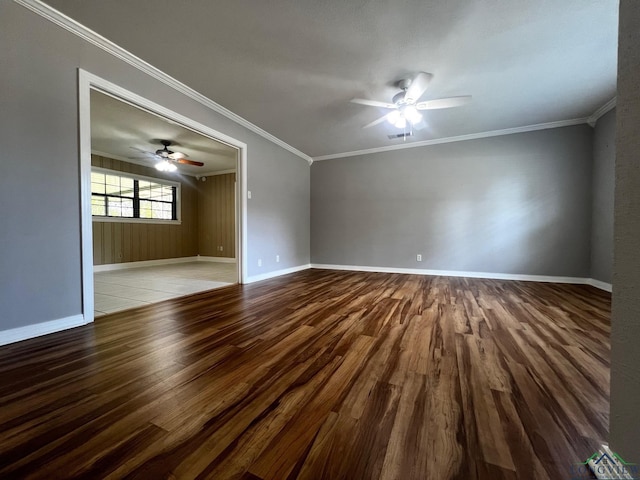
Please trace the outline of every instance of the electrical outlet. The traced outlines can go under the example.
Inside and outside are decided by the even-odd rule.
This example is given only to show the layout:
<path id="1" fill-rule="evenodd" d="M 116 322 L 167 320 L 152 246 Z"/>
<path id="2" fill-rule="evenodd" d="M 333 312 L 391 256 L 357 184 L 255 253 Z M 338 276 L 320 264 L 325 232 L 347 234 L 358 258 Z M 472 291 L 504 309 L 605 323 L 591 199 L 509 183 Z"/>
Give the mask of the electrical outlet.
<path id="1" fill-rule="evenodd" d="M 262 259 L 258 259 L 258 267 L 261 267 L 262 265 Z"/>
<path id="2" fill-rule="evenodd" d="M 422 262 L 422 256 L 421 254 L 417 254 L 416 259 L 418 262 Z"/>
<path id="3" fill-rule="evenodd" d="M 223 250 L 223 246 L 219 246 L 218 249 L 218 250 L 222 252 Z"/>
<path id="4" fill-rule="evenodd" d="M 251 191 L 249 191 L 247 192 L 248 198 L 249 199 L 253 198 L 252 197 Z"/>
<path id="5" fill-rule="evenodd" d="M 276 262 L 279 263 L 280 261 L 280 256 L 278 255 L 276 255 Z"/>

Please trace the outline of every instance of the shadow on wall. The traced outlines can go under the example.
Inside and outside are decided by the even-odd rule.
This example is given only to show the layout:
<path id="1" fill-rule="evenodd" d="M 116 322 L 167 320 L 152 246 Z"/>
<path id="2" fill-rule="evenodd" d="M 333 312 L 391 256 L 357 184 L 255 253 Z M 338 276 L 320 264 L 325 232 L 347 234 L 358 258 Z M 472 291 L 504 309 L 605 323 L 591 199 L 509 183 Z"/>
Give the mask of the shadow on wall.
<path id="1" fill-rule="evenodd" d="M 532 251 L 539 249 L 541 244 L 551 246 L 554 242 L 554 232 L 558 231 L 560 220 L 559 210 L 560 196 L 551 192 L 533 192 L 516 179 L 508 180 L 501 179 L 495 182 L 489 187 L 484 198 L 454 202 L 445 202 L 441 209 L 435 209 L 438 218 L 433 224 L 438 227 L 432 230 L 433 251 L 441 252 L 437 255 L 431 255 L 425 259 L 428 265 L 440 265 L 434 268 L 468 271 L 481 271 L 490 265 L 499 272 L 528 272 L 538 270 L 537 258 L 531 255 Z"/>
<path id="2" fill-rule="evenodd" d="M 585 125 L 409 149 L 317 162 L 312 168 L 312 263 L 324 264 L 537 275 L 588 277 L 590 249 L 592 129 Z M 422 255 L 423 261 L 417 261 L 416 254 Z"/>

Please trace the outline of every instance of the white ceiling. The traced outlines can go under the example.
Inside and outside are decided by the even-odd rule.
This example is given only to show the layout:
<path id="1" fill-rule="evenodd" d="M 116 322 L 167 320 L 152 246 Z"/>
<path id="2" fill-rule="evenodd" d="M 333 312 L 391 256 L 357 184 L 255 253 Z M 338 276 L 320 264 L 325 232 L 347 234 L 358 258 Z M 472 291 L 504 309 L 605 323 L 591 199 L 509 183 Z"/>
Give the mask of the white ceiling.
<path id="1" fill-rule="evenodd" d="M 236 149 L 194 132 L 164 118 L 155 115 L 99 92 L 91 91 L 91 133 L 92 151 L 106 154 L 118 159 L 149 166 L 156 165 L 157 159 L 143 152 L 152 153 L 164 147 L 159 140 L 168 140 L 175 144 L 168 149 L 186 154 L 188 159 L 203 162 L 205 166 L 178 165 L 178 173 L 203 176 L 221 171 L 236 169 Z"/>
<path id="2" fill-rule="evenodd" d="M 426 112 L 428 126 L 407 142 L 427 140 L 586 117 L 616 96 L 617 0 L 281 0 L 240 0 L 231 2 L 156 0 L 111 0 L 105 1 L 69 0 L 45 0 L 49 4 L 237 114 L 307 154 L 313 157 L 398 144 L 403 140 L 389 140 L 386 135 L 397 132 L 387 122 L 366 130 L 360 127 L 382 115 L 378 109 L 349 103 L 350 98 L 358 97 L 389 101 L 396 90 L 393 81 L 422 70 L 435 75 L 423 100 L 456 95 L 473 95 L 472 103 L 464 107 Z"/>

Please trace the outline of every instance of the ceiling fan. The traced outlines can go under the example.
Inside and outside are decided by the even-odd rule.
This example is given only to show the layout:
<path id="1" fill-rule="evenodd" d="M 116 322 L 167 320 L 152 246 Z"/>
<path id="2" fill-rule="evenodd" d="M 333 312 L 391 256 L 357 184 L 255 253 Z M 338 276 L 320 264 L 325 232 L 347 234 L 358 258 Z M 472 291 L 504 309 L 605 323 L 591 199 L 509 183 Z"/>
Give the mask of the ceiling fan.
<path id="1" fill-rule="evenodd" d="M 401 129 L 412 128 L 422 121 L 421 111 L 426 110 L 457 107 L 469 103 L 472 96 L 458 96 L 418 102 L 427 89 L 433 75 L 425 72 L 420 72 L 412 78 L 400 80 L 396 85 L 402 90 L 392 98 L 392 103 L 357 98 L 350 100 L 353 103 L 393 110 L 361 128 L 368 128 L 379 124 L 386 120 L 396 127 Z"/>
<path id="2" fill-rule="evenodd" d="M 197 166 L 204 166 L 203 162 L 186 159 L 187 155 L 181 152 L 169 150 L 169 147 L 175 143 L 168 140 L 160 140 L 160 143 L 165 147 L 154 152 L 145 151 L 132 147 L 148 156 L 152 157 L 159 161 L 155 164 L 155 168 L 160 171 L 173 172 L 177 170 L 177 164 L 183 164 Z"/>

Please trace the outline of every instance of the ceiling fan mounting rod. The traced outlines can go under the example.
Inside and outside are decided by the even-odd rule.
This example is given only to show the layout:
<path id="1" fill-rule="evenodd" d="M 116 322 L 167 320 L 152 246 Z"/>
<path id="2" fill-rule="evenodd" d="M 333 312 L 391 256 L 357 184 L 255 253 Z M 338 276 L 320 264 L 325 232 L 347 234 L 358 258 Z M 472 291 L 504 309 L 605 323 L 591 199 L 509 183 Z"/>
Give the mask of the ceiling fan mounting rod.
<path id="1" fill-rule="evenodd" d="M 165 147 L 163 149 L 156 151 L 156 154 L 166 158 L 170 157 L 168 156 L 175 153 L 167 148 L 173 143 L 171 141 L 167 140 L 161 140 L 161 144 Z"/>
<path id="2" fill-rule="evenodd" d="M 397 84 L 398 88 L 399 88 L 404 91 L 408 90 L 412 82 L 412 79 L 408 78 L 404 79 L 401 79 Z"/>

